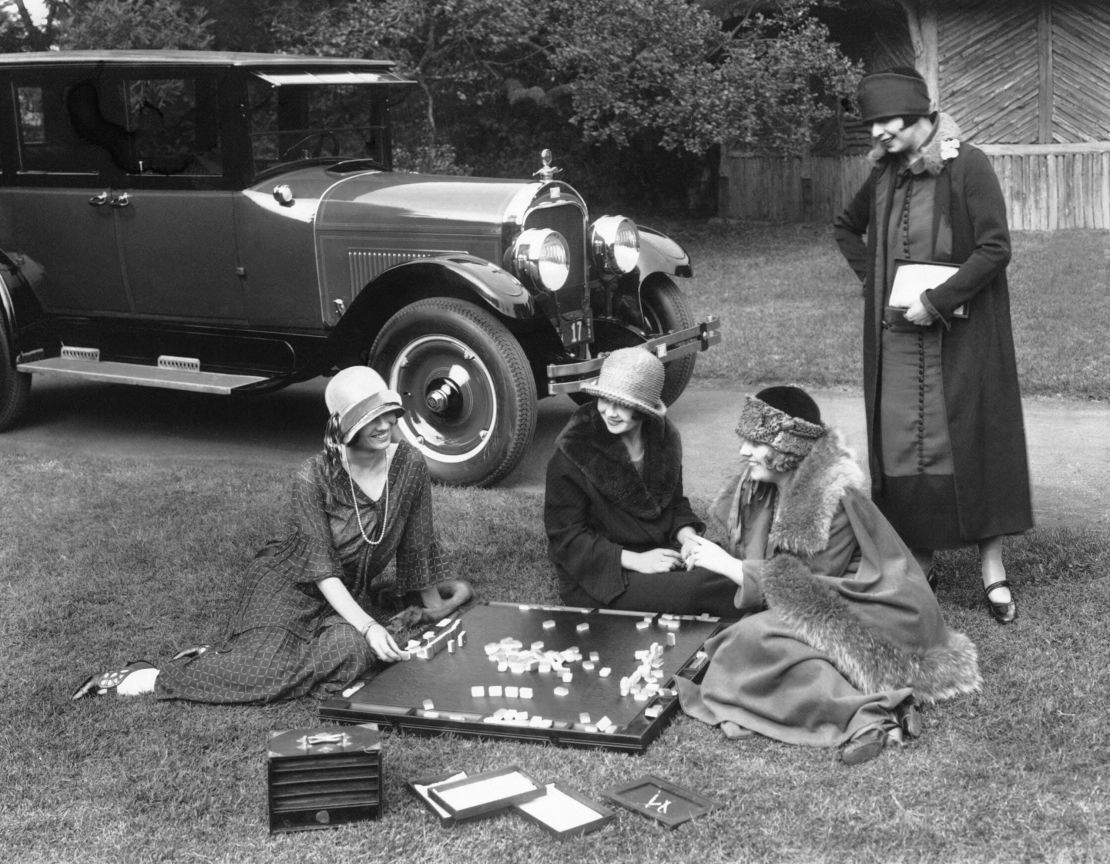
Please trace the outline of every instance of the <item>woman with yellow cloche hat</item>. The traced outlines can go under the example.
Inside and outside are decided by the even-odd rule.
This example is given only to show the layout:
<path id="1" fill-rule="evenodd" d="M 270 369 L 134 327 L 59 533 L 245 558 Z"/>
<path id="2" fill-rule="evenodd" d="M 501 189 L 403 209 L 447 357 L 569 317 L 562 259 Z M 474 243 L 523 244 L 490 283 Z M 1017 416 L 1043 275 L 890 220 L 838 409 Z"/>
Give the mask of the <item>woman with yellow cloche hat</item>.
<path id="1" fill-rule="evenodd" d="M 404 621 L 437 620 L 465 603 L 472 595 L 468 583 L 450 579 L 434 531 L 429 476 L 421 454 L 405 442 L 393 440 L 397 418 L 403 411 L 400 399 L 372 369 L 352 366 L 335 374 L 325 390 L 328 415 L 324 451 L 302 463 L 293 483 L 287 535 L 264 546 L 247 569 L 239 601 L 222 643 L 184 650 L 160 669 L 142 661 L 89 677 L 73 694 L 74 699 L 110 694 L 129 695 L 152 694 L 157 698 L 213 703 L 261 703 L 312 695 L 323 698 L 341 690 L 365 674 L 375 662 L 395 662 L 403 656 L 383 617 L 398 612 Z M 387 565 L 396 560 L 396 580 L 384 576 Z"/>

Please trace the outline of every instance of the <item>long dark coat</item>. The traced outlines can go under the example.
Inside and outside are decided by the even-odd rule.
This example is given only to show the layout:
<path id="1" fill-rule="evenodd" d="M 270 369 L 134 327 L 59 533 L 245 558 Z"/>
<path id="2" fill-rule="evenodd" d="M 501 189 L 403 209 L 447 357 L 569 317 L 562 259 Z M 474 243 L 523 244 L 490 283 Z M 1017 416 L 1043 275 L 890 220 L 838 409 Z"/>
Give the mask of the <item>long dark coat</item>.
<path id="1" fill-rule="evenodd" d="M 927 304 L 942 319 L 942 369 L 949 436 L 951 440 L 960 533 L 967 542 L 1025 531 L 1033 526 L 1026 449 L 1012 332 L 1006 268 L 1011 256 L 1005 204 L 999 184 L 985 153 L 961 141 L 957 155 L 938 164 L 933 231 L 934 244 L 942 214 L 947 214 L 952 227 L 953 262 L 962 265 L 948 281 L 926 293 Z M 889 200 L 881 209 L 875 193 L 881 173 L 896 170 L 894 163 L 880 158 L 866 182 L 834 224 L 834 234 L 842 253 L 864 284 L 863 374 L 872 494 L 880 493 L 883 474 L 878 423 L 877 398 L 880 386 L 882 313 L 888 288 L 884 274 L 875 274 L 876 244 L 885 234 L 885 226 L 877 226 L 879 212 L 889 209 Z M 967 319 L 952 318 L 952 310 L 969 303 Z M 893 194 L 894 182 L 885 184 Z"/>
<path id="2" fill-rule="evenodd" d="M 549 556 L 559 577 L 562 595 L 577 586 L 602 603 L 609 603 L 627 589 L 627 577 L 620 565 L 622 548 L 637 552 L 674 546 L 677 532 L 688 524 L 701 533 L 706 526 L 693 512 L 682 486 L 681 447 L 679 432 L 669 421 L 645 420 L 643 431 L 645 450 L 643 477 L 634 468 L 623 443 L 606 429 L 594 403 L 580 406 L 558 438 L 547 471 L 544 514 Z"/>

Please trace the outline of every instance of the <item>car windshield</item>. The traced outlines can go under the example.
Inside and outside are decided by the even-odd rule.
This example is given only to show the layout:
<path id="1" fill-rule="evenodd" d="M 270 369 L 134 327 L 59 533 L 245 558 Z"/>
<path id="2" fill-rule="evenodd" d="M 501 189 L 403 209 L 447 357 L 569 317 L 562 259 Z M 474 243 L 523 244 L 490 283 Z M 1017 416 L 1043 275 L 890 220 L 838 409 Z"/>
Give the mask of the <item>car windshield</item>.
<path id="1" fill-rule="evenodd" d="M 307 160 L 345 161 L 350 160 L 369 161 L 384 168 L 389 166 L 389 143 L 384 120 L 386 101 L 381 87 L 370 85 L 299 84 L 275 86 L 263 80 L 251 80 L 248 90 L 252 163 L 255 175 Z"/>

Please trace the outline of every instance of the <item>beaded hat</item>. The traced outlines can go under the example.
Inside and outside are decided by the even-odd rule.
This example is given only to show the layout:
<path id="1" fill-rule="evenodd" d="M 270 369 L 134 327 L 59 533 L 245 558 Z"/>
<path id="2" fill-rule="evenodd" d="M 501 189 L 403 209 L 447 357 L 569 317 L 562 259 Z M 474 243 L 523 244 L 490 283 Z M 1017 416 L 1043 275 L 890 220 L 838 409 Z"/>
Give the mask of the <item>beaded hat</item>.
<path id="1" fill-rule="evenodd" d="M 926 82 L 920 75 L 907 71 L 891 70 L 869 74 L 861 79 L 857 93 L 861 116 L 863 123 L 871 123 L 879 119 L 900 116 L 928 116 L 933 109 Z"/>
<path id="2" fill-rule="evenodd" d="M 751 441 L 768 445 L 783 453 L 803 457 L 807 455 L 817 441 L 827 433 L 827 427 L 822 423 L 819 408 L 811 397 L 800 388 L 792 386 L 777 386 L 764 389 L 754 396 L 748 396 L 742 409 L 736 431 L 738 435 Z"/>
<path id="3" fill-rule="evenodd" d="M 388 388 L 384 380 L 375 370 L 362 366 L 353 366 L 339 371 L 329 382 L 325 391 L 325 400 L 327 408 L 337 426 L 337 437 L 343 445 L 349 444 L 359 430 L 381 415 L 392 412 L 399 415 L 404 413 L 399 394 Z"/>
<path id="4" fill-rule="evenodd" d="M 666 414 L 666 407 L 661 398 L 665 376 L 664 364 L 653 354 L 643 347 L 630 347 L 613 351 L 604 359 L 600 374 L 597 381 L 582 385 L 581 391 L 646 413 L 661 419 Z"/>

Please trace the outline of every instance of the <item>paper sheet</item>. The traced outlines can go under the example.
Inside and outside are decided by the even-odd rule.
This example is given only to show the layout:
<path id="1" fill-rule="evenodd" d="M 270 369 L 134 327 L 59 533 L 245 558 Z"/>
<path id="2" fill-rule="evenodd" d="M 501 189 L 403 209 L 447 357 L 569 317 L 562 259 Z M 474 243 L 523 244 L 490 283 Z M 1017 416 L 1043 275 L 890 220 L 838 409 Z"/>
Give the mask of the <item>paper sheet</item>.
<path id="1" fill-rule="evenodd" d="M 909 308 L 920 296 L 924 291 L 937 287 L 953 275 L 959 269 L 957 265 L 930 263 L 898 262 L 896 268 L 889 305 L 896 308 Z"/>
<path id="2" fill-rule="evenodd" d="M 542 821 L 556 831 L 563 832 L 588 824 L 598 819 L 600 813 L 561 791 L 553 784 L 548 784 L 546 794 L 539 798 L 517 805 L 519 809 Z"/>

